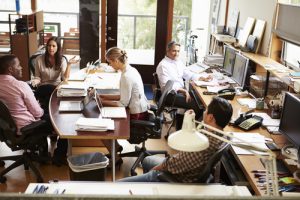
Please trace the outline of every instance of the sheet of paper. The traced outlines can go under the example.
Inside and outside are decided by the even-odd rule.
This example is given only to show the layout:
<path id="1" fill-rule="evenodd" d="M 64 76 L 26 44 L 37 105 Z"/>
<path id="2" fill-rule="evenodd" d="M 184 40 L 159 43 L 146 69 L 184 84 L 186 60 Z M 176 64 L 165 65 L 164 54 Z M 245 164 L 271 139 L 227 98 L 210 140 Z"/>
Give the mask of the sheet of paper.
<path id="1" fill-rule="evenodd" d="M 280 123 L 280 119 L 264 119 L 262 123 L 263 126 L 273 126 L 278 127 Z"/>
<path id="2" fill-rule="evenodd" d="M 207 86 L 207 91 L 210 92 L 219 93 L 217 92 L 223 89 L 225 89 L 229 87 L 229 85 L 224 85 L 226 86 Z"/>
<path id="3" fill-rule="evenodd" d="M 249 107 L 250 109 L 252 108 L 256 108 L 256 101 L 255 99 L 245 98 L 238 98 L 237 100 L 239 104 L 243 106 L 245 105 Z"/>

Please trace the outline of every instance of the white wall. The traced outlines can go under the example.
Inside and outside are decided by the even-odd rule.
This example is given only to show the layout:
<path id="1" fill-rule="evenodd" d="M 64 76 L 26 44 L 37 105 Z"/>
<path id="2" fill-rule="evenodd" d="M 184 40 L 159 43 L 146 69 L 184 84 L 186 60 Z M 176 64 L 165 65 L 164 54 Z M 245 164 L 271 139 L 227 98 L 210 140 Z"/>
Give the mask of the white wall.
<path id="1" fill-rule="evenodd" d="M 252 17 L 256 19 L 266 20 L 266 27 L 263 38 L 260 51 L 259 53 L 261 53 L 265 55 L 268 55 L 270 41 L 271 37 L 271 33 L 274 15 L 276 7 L 277 0 L 229 0 L 229 9 L 228 13 L 231 13 L 232 10 L 236 9 L 240 11 L 239 21 L 238 25 L 239 27 L 243 27 L 248 17 Z"/>

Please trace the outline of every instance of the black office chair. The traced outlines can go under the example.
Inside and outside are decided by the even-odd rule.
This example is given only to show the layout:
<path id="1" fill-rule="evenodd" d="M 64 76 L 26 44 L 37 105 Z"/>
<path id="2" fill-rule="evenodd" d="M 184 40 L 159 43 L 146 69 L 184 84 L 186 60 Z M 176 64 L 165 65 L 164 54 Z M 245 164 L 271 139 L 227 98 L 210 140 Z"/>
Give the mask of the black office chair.
<path id="1" fill-rule="evenodd" d="M 217 165 L 220 161 L 223 155 L 228 149 L 230 146 L 229 144 L 225 144 L 224 146 L 214 153 L 208 161 L 204 168 L 202 169 L 200 174 L 195 182 L 196 183 L 209 183 L 214 182 L 214 177 L 213 175 L 215 171 Z M 180 181 L 176 179 L 176 175 L 174 175 L 168 172 L 161 172 L 158 176 L 159 179 L 163 182 L 177 183 Z"/>
<path id="2" fill-rule="evenodd" d="M 24 152 L 20 155 L 17 155 L 0 157 L 0 165 L 2 168 L 5 164 L 4 160 L 11 160 L 16 161 L 0 172 L 0 183 L 5 183 L 7 177 L 3 176 L 13 169 L 23 164 L 26 171 L 27 171 L 30 167 L 37 178 L 37 182 L 43 182 L 43 179 L 39 171 L 32 162 L 36 161 L 41 162 L 46 162 L 50 161 L 50 157 L 46 157 L 45 155 L 41 155 L 37 152 L 48 152 L 47 139 L 47 126 L 45 121 L 43 120 L 38 121 L 24 127 L 20 131 L 22 135 L 17 135 L 17 127 L 6 105 L 0 100 L 0 141 L 5 142 L 8 147 L 13 151 L 21 150 Z"/>
<path id="3" fill-rule="evenodd" d="M 130 137 L 128 141 L 132 144 L 138 144 L 142 143 L 142 148 L 136 146 L 134 152 L 131 152 L 120 154 L 120 157 L 138 157 L 135 162 L 131 168 L 131 175 L 133 176 L 137 174 L 135 171 L 136 167 L 141 163 L 146 156 L 158 154 L 163 154 L 168 155 L 167 151 L 157 151 L 147 150 L 145 146 L 146 139 L 160 139 L 161 135 L 163 120 L 163 112 L 165 108 L 166 96 L 167 98 L 168 94 L 173 92 L 172 88 L 174 81 L 168 81 L 165 88 L 166 88 L 162 94 L 157 106 L 152 106 L 149 113 L 149 121 L 137 120 L 130 120 Z"/>
<path id="4" fill-rule="evenodd" d="M 155 73 L 154 71 L 153 76 L 155 87 L 153 93 L 153 99 L 156 104 L 158 102 L 160 98 L 162 93 L 161 90 L 159 83 L 158 76 L 156 72 Z"/>

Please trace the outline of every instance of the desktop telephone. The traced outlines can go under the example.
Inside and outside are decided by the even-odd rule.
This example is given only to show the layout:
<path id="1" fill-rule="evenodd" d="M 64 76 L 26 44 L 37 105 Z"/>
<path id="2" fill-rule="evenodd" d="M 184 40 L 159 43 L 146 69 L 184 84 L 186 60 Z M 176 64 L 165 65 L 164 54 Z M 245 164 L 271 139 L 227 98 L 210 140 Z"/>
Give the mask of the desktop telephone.
<path id="1" fill-rule="evenodd" d="M 253 115 L 249 114 L 251 115 L 245 115 L 247 116 L 241 115 L 236 121 L 235 119 L 234 125 L 246 131 L 251 130 L 257 128 L 259 128 L 262 124 L 263 118 L 259 116 Z"/>
<path id="2" fill-rule="evenodd" d="M 235 89 L 233 88 L 225 88 L 227 89 L 223 89 L 219 91 L 218 92 L 218 96 L 225 99 L 229 100 L 233 100 L 235 96 L 236 92 L 235 94 Z"/>

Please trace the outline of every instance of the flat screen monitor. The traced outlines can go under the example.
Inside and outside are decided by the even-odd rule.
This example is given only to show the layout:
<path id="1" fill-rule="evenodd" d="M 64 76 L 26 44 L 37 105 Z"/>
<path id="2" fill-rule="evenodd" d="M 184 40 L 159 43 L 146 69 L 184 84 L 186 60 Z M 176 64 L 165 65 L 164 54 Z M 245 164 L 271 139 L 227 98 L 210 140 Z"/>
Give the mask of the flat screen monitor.
<path id="1" fill-rule="evenodd" d="M 224 55 L 223 70 L 226 74 L 231 76 L 233 71 L 233 69 L 235 58 L 236 51 L 232 48 L 228 47 L 230 46 L 225 46 Z"/>
<path id="2" fill-rule="evenodd" d="M 242 55 L 238 53 L 237 53 L 235 57 L 234 65 L 233 70 L 232 78 L 239 86 L 243 88 L 244 86 L 247 73 L 249 61 L 249 59 Z"/>
<path id="3" fill-rule="evenodd" d="M 279 128 L 279 132 L 286 136 L 289 141 L 298 149 L 299 149 L 300 145 L 300 120 L 299 122 L 300 116 L 300 99 L 292 94 L 287 92 L 285 96 L 284 101 Z"/>

